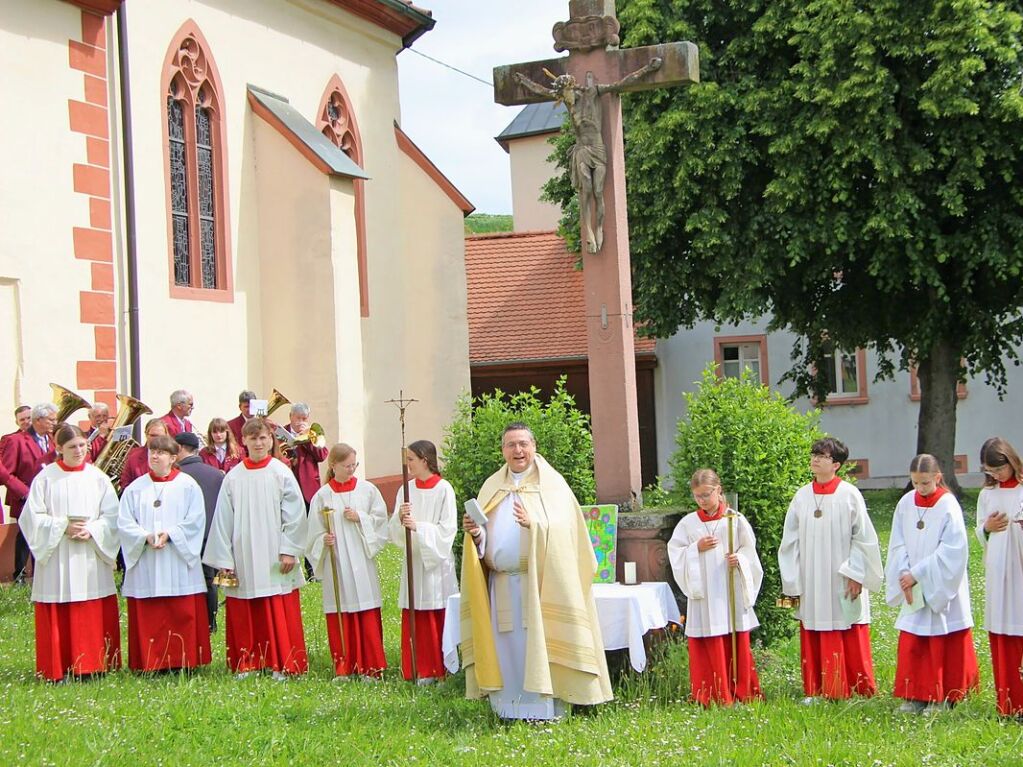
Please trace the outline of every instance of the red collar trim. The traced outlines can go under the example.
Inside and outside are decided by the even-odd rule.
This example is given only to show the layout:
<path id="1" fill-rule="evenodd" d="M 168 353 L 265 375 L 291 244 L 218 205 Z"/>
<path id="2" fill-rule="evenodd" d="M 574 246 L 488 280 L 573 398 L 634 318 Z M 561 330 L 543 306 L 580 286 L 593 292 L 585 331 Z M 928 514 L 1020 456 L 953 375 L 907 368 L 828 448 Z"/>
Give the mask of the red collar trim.
<path id="1" fill-rule="evenodd" d="M 429 479 L 425 480 L 415 479 L 415 487 L 418 489 L 432 489 L 437 485 L 442 478 L 440 474 L 433 474 Z"/>
<path id="2" fill-rule="evenodd" d="M 353 476 L 347 481 L 343 483 L 337 482 L 334 478 L 330 479 L 328 483 L 331 489 L 335 492 L 353 492 L 357 483 L 357 478 Z"/>
<path id="3" fill-rule="evenodd" d="M 162 483 L 171 481 L 180 473 L 180 469 L 174 466 L 166 477 L 160 477 L 156 475 L 150 470 L 148 473 L 153 482 L 158 483 Z"/>
<path id="4" fill-rule="evenodd" d="M 832 480 L 824 484 L 820 484 L 816 481 L 812 481 L 812 489 L 814 494 L 819 495 L 827 495 L 834 494 L 842 481 L 840 477 L 836 475 Z"/>
<path id="5" fill-rule="evenodd" d="M 697 512 L 699 519 L 703 522 L 715 521 L 721 519 L 727 509 L 727 504 L 722 501 L 719 506 L 714 515 L 709 515 L 700 507 L 697 508 Z"/>
<path id="6" fill-rule="evenodd" d="M 917 490 L 914 494 L 914 502 L 917 507 L 924 508 L 931 508 L 949 491 L 943 487 L 938 487 L 935 492 L 928 496 L 923 496 Z"/>
<path id="7" fill-rule="evenodd" d="M 268 454 L 265 458 L 257 462 L 247 457 L 242 460 L 246 468 L 252 470 L 262 469 L 268 466 L 273 459 L 273 455 Z"/>
<path id="8" fill-rule="evenodd" d="M 86 465 L 86 461 L 85 460 L 77 466 L 73 467 L 66 465 L 62 460 L 58 459 L 56 463 L 63 471 L 68 472 L 78 472 L 83 471 Z"/>
<path id="9" fill-rule="evenodd" d="M 998 487 L 1004 489 L 1010 489 L 1018 487 L 1020 483 L 1015 477 L 1010 479 L 1003 482 L 999 482 Z"/>

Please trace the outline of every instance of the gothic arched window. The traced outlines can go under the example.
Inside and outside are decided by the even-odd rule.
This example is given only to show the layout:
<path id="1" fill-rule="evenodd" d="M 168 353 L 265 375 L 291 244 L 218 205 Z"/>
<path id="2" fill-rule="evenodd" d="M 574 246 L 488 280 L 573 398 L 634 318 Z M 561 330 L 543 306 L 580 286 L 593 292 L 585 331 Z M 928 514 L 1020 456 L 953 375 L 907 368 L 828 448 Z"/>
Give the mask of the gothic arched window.
<path id="1" fill-rule="evenodd" d="M 317 129 L 361 168 L 364 168 L 362 144 L 356 119 L 346 89 L 338 76 L 334 74 L 326 86 L 317 117 Z M 355 202 L 355 216 L 361 317 L 369 316 L 368 282 L 366 248 L 365 201 L 365 180 L 353 179 Z"/>
<path id="2" fill-rule="evenodd" d="M 187 22 L 178 33 L 170 47 L 164 73 L 164 101 L 172 296 L 222 299 L 231 289 L 227 211 L 224 115 L 219 80 L 205 40 L 192 22 Z"/>

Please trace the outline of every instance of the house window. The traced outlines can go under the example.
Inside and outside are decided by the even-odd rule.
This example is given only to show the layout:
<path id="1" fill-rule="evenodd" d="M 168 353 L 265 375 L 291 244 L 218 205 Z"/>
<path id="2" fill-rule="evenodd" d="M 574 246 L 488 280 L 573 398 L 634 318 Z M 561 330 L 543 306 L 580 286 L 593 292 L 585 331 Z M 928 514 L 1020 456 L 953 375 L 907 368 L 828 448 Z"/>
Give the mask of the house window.
<path id="1" fill-rule="evenodd" d="M 864 349 L 848 352 L 831 348 L 824 356 L 824 371 L 828 394 L 827 401 L 822 405 L 835 405 L 864 404 L 868 402 L 866 367 L 866 355 Z"/>
<path id="2" fill-rule="evenodd" d="M 724 378 L 739 377 L 744 370 L 749 370 L 754 378 L 767 386 L 769 380 L 766 357 L 766 335 L 749 336 L 721 337 L 715 339 L 715 360 L 718 366 L 718 374 Z"/>
<path id="3" fill-rule="evenodd" d="M 223 110 L 218 77 L 205 40 L 190 21 L 179 32 L 169 50 L 164 73 L 167 188 L 167 202 L 169 222 L 171 295 L 180 298 L 231 299 L 231 278 L 229 264 L 229 243 L 226 221 L 226 169 Z"/>

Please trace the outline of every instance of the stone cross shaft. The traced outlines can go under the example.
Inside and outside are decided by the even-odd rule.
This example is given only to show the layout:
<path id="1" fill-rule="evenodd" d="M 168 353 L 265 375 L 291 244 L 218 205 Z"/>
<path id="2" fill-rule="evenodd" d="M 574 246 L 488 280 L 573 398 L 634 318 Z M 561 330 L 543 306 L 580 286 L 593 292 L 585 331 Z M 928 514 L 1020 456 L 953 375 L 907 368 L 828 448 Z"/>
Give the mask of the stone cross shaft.
<path id="1" fill-rule="evenodd" d="M 493 72 L 496 103 L 518 105 L 556 100 L 565 102 L 576 139 L 570 170 L 580 200 L 581 236 L 589 255 L 584 260 L 591 413 L 594 440 L 597 495 L 600 502 L 630 505 L 641 497 L 641 480 L 631 286 L 631 270 L 626 203 L 624 152 L 620 93 L 699 82 L 698 50 L 693 43 L 680 42 L 620 50 L 614 0 L 569 0 L 570 19 L 554 25 L 555 51 L 568 51 L 568 56 L 498 67 Z"/>

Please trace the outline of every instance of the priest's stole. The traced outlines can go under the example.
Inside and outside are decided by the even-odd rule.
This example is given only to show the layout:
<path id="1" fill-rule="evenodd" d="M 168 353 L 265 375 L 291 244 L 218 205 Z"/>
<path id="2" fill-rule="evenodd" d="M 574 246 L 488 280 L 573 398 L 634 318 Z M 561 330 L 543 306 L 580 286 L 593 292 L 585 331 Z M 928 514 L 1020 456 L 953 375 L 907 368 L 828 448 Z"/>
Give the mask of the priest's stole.
<path id="1" fill-rule="evenodd" d="M 583 506 L 583 514 L 586 521 L 591 541 L 597 560 L 597 567 L 593 583 L 614 583 L 616 579 L 616 562 L 618 506 L 613 504 Z"/>

